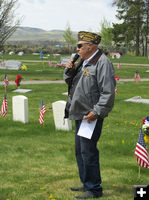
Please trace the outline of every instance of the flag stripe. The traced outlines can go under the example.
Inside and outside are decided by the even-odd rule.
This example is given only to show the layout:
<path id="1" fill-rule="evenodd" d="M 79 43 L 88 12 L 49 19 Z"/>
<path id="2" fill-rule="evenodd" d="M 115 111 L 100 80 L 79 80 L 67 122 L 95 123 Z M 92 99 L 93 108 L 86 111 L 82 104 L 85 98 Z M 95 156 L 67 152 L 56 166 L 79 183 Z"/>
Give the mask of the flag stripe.
<path id="1" fill-rule="evenodd" d="M 2 105 L 1 110 L 1 116 L 4 117 L 7 113 L 7 98 L 6 93 L 4 96 Z"/>
<path id="2" fill-rule="evenodd" d="M 140 150 L 139 152 L 136 148 L 135 154 L 137 155 L 141 155 L 143 158 L 148 160 L 148 155 L 144 155 Z"/>
<path id="3" fill-rule="evenodd" d="M 42 124 L 44 123 L 44 117 L 43 116 L 46 112 L 45 106 L 43 102 L 43 99 L 41 103 L 41 108 L 39 120 L 39 123 Z"/>
<path id="4" fill-rule="evenodd" d="M 138 161 L 139 166 L 147 168 L 149 165 L 144 162 L 142 162 L 144 161 L 139 158 L 137 158 L 137 163 Z"/>
<path id="5" fill-rule="evenodd" d="M 136 151 L 135 155 L 139 157 L 145 162 L 148 164 L 148 158 L 144 158 L 141 154 L 142 153 L 137 153 Z"/>
<path id="6" fill-rule="evenodd" d="M 137 143 L 137 147 L 142 150 L 143 150 L 146 155 L 148 155 L 146 148 L 142 147 L 139 143 Z"/>
<path id="7" fill-rule="evenodd" d="M 148 156 L 144 156 L 141 152 L 136 151 L 135 154 L 136 156 L 140 156 L 139 155 L 143 158 L 142 159 L 144 158 L 144 160 L 148 160 Z"/>
<path id="8" fill-rule="evenodd" d="M 136 146 L 136 151 L 141 153 L 145 156 L 143 157 L 148 157 L 147 151 L 144 150 L 146 149 L 138 148 L 137 144 Z"/>

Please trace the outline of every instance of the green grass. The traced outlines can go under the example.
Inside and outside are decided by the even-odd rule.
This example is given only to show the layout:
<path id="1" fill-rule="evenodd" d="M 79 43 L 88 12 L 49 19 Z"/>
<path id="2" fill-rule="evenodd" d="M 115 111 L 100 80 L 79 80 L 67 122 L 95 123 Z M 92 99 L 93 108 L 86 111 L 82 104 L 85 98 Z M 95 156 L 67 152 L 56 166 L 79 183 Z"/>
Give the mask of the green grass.
<path id="1" fill-rule="evenodd" d="M 8 100 L 8 112 L 5 118 L 0 118 L 0 200 L 45 200 L 49 199 L 66 200 L 73 200 L 75 195 L 81 194 L 70 191 L 68 187 L 80 185 L 74 152 L 74 123 L 72 131 L 56 131 L 54 126 L 52 109 L 51 108 L 52 102 L 59 100 L 66 100 L 67 96 L 61 95 L 68 90 L 66 84 L 48 84 L 46 85 L 26 85 L 21 87 L 32 89 L 32 92 L 24 94 L 28 97 L 29 105 L 29 123 L 27 124 L 12 121 L 12 106 L 11 104 L 12 96 L 19 94 L 12 92 L 17 86 L 8 86 L 7 92 Z M 133 185 L 145 185 L 149 183 L 148 169 L 141 168 L 141 178 L 138 177 L 138 166 L 134 152 L 142 119 L 148 115 L 148 104 L 144 104 L 125 102 L 124 100 L 133 96 L 140 96 L 143 98 L 149 98 L 148 91 L 148 82 L 141 82 L 137 84 L 134 82 L 128 82 L 121 84 L 117 84 L 118 92 L 116 96 L 114 109 L 104 121 L 103 130 L 98 145 L 100 152 L 100 160 L 102 180 L 102 184 L 104 191 L 104 195 L 100 200 L 133 200 Z M 40 110 L 41 98 L 43 97 L 47 111 L 44 116 L 45 120 L 45 124 L 41 127 L 38 122 Z M 1 84 L 0 91 L 1 97 L 0 99 L 2 104 L 3 88 Z"/>
<path id="2" fill-rule="evenodd" d="M 140 64 L 149 64 L 149 59 L 146 57 L 145 57 L 137 56 L 139 57 L 127 55 L 122 55 L 120 59 L 112 59 L 112 57 L 109 57 L 110 60 L 114 63 L 116 63 L 120 61 L 122 63 Z M 10 60 L 8 59 L 13 60 L 37 60 L 41 61 L 40 55 L 24 54 L 23 56 L 19 56 L 16 54 L 12 55 L 4 54 L 3 57 L 4 60 Z M 47 56 L 47 54 L 43 54 L 44 57 L 48 57 L 46 58 L 42 59 L 46 61 L 50 60 L 59 61 L 60 57 L 61 56 L 56 56 L 56 58 L 53 57 L 53 54 L 50 54 L 50 56 Z M 68 55 L 61 55 L 64 56 L 70 56 Z M 2 58 L 1 56 L 0 58 Z"/>
<path id="3" fill-rule="evenodd" d="M 9 80 L 14 82 L 17 76 L 17 74 L 21 74 L 23 78 L 24 82 L 26 80 L 62 80 L 63 78 L 63 69 L 61 68 L 55 68 L 55 63 L 60 61 L 60 55 L 55 58 L 51 54 L 49 58 L 50 59 L 44 59 L 44 62 L 35 62 L 31 62 L 35 60 L 41 61 L 40 57 L 39 55 L 35 56 L 30 54 L 24 54 L 23 56 L 13 55 L 12 56 L 8 55 L 3 55 L 4 59 L 12 59 L 20 60 L 18 59 L 26 60 L 26 63 L 25 61 L 21 62 L 27 66 L 27 71 L 17 70 L 0 70 L 0 81 L 3 81 L 5 72 L 7 73 L 8 77 Z M 121 65 L 121 69 L 119 71 L 117 68 L 117 64 L 114 65 L 115 69 L 115 73 L 120 79 L 123 78 L 134 78 L 134 73 L 135 75 L 136 70 L 138 70 L 141 78 L 149 78 L 149 74 L 145 71 L 149 70 L 149 66 L 144 66 L 146 67 L 141 66 L 141 64 L 149 64 L 149 60 L 145 57 L 141 57 L 129 56 L 121 56 L 120 61 L 122 63 L 142 63 L 138 66 L 130 66 L 126 64 L 125 65 Z M 49 60 L 53 60 L 53 64 L 52 68 L 50 68 L 48 62 L 45 62 Z M 116 63 L 120 60 L 116 59 L 111 59 L 113 63 Z M 31 60 L 28 63 L 27 60 Z"/>
<path id="4" fill-rule="evenodd" d="M 54 62 L 52 68 L 49 68 L 49 66 L 47 62 L 41 63 L 27 63 L 23 62 L 27 67 L 27 71 L 19 70 L 7 70 L 1 69 L 0 72 L 0 80 L 3 81 L 4 79 L 4 75 L 6 71 L 9 80 L 15 82 L 13 81 L 17 78 L 17 74 L 18 74 L 22 75 L 23 79 L 23 81 L 28 80 L 62 80 L 63 78 L 63 69 L 61 68 L 55 68 L 55 64 Z"/>
<path id="5" fill-rule="evenodd" d="M 7 54 L 3 54 L 0 58 L 0 59 L 9 60 L 36 60 L 41 61 L 40 54 L 38 55 L 28 54 L 24 54 L 21 56 L 20 56 L 16 54 L 11 55 Z M 59 55 L 55 57 L 54 58 L 53 54 L 51 54 L 48 56 L 47 54 L 43 54 L 43 57 L 47 57 L 48 58 L 43 58 L 44 61 L 53 60 L 53 61 L 57 61 L 61 58 L 60 57 Z"/>
<path id="6" fill-rule="evenodd" d="M 128 79 L 133 79 L 136 71 L 136 69 L 139 73 L 141 78 L 149 78 L 149 72 L 145 72 L 148 70 L 149 70 L 149 65 L 148 67 L 146 66 L 141 67 L 143 66 L 134 66 L 122 65 L 120 69 L 117 68 L 117 65 L 114 65 L 115 71 L 115 75 L 116 75 L 121 79 L 125 78 Z"/>
<path id="7" fill-rule="evenodd" d="M 6 72 L 9 80 L 14 82 L 15 78 L 16 80 L 17 74 L 18 74 L 22 75 L 23 79 L 23 81 L 28 80 L 63 80 L 63 71 L 65 71 L 61 68 L 55 68 L 54 65 L 55 65 L 54 63 L 52 68 L 49 68 L 49 67 L 48 63 L 41 64 L 43 63 L 25 63 L 24 61 L 23 65 L 24 63 L 27 67 L 27 71 L 17 70 L 0 70 L 0 81 L 3 81 L 5 72 Z M 149 67 L 133 66 L 122 65 L 120 71 L 118 68 L 117 70 L 117 65 L 114 65 L 115 69 L 115 73 L 120 79 L 125 78 L 134 78 L 134 73 L 135 75 L 136 70 L 138 70 L 141 78 L 149 78 L 149 72 L 145 72 L 148 70 L 149 70 Z"/>
<path id="8" fill-rule="evenodd" d="M 137 56 L 124 55 L 119 58 L 121 59 L 113 59 L 110 57 L 109 57 L 113 63 L 116 63 L 120 61 L 122 63 L 138 64 L 149 64 L 149 59 L 147 57 Z"/>

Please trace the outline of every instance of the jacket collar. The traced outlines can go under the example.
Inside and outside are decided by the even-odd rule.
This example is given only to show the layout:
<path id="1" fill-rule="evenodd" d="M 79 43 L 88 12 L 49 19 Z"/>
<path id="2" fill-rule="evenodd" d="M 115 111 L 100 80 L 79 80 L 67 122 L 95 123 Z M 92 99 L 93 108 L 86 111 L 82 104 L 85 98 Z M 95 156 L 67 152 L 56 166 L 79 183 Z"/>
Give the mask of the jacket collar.
<path id="1" fill-rule="evenodd" d="M 102 50 L 101 49 L 97 49 L 99 50 L 95 55 L 88 63 L 87 65 L 95 65 L 100 57 L 102 53 Z"/>

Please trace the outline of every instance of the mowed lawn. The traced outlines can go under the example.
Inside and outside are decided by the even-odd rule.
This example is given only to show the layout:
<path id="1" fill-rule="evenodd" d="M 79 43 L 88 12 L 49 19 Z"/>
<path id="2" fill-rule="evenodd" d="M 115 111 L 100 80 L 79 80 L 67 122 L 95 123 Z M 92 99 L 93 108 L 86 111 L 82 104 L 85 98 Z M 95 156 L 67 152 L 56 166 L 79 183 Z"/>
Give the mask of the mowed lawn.
<path id="1" fill-rule="evenodd" d="M 63 57 L 68 57 L 68 55 L 52 57 L 54 56 L 52 54 L 45 59 L 41 60 L 39 55 L 24 54 L 23 56 L 13 55 L 3 55 L 3 59 L 6 60 L 23 60 L 22 63 L 23 64 L 27 66 L 27 71 L 19 70 L 15 70 L 1 69 L 0 72 L 0 81 L 3 81 L 5 72 L 7 73 L 9 81 L 14 82 L 17 77 L 18 74 L 22 75 L 23 81 L 30 80 L 62 80 L 63 78 L 63 73 L 64 69 L 59 67 L 54 68 L 56 63 L 60 64 L 60 59 Z M 138 57 L 125 55 L 118 59 L 112 59 L 110 56 L 109 59 L 114 63 L 115 73 L 120 79 L 127 78 L 134 78 L 134 73 L 135 75 L 136 69 L 139 73 L 141 78 L 149 78 L 149 72 L 145 72 L 149 69 L 149 59 L 146 57 Z M 119 70 L 116 64 L 120 62 L 121 66 Z M 52 67 L 49 67 L 49 61 L 52 61 Z M 148 66 L 142 66 L 142 64 L 148 64 Z M 127 65 L 130 64 L 135 64 L 133 63 L 137 64 L 136 66 L 132 65 Z M 3 60 L 1 56 L 0 61 Z"/>
<path id="2" fill-rule="evenodd" d="M 74 121 L 72 131 L 59 131 L 55 129 L 53 118 L 52 103 L 59 100 L 66 100 L 67 97 L 61 93 L 68 91 L 66 84 L 48 84 L 44 85 L 22 85 L 21 88 L 32 89 L 32 92 L 26 93 L 29 103 L 29 123 L 27 124 L 12 121 L 12 96 L 19 94 L 11 92 L 17 87 L 14 85 L 9 85 L 7 89 L 8 103 L 8 112 L 5 118 L 0 118 L 0 200 L 46 200 L 50 199 L 65 200 L 73 200 L 76 195 L 81 194 L 78 192 L 74 193 L 68 189 L 72 186 L 78 186 L 80 185 L 74 152 Z M 132 200 L 134 197 L 134 185 L 145 185 L 149 184 L 149 169 L 141 168 L 141 177 L 138 176 L 139 168 L 137 163 L 137 159 L 134 155 L 135 148 L 138 138 L 139 131 L 142 124 L 142 119 L 149 114 L 149 108 L 148 104 L 133 103 L 123 101 L 126 99 L 135 96 L 140 96 L 143 98 L 149 98 L 149 82 L 141 82 L 137 83 L 133 82 L 117 83 L 118 93 L 116 97 L 114 109 L 110 113 L 108 118 L 105 118 L 101 137 L 98 143 L 98 147 L 100 152 L 100 161 L 103 191 L 104 195 L 101 199 L 106 200 Z M 40 125 L 38 122 L 42 97 L 47 111 L 44 116 L 45 121 L 44 125 Z M 1 105 L 4 91 L 2 84 L 0 87 L 0 99 Z"/>

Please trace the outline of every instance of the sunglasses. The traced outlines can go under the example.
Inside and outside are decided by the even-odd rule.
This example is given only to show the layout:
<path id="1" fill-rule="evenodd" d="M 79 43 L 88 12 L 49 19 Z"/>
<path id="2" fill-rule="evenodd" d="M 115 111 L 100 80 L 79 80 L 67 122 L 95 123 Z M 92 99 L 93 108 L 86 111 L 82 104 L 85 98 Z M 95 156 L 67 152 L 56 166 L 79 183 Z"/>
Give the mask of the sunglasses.
<path id="1" fill-rule="evenodd" d="M 78 45 L 77 43 L 77 48 L 79 48 L 79 49 L 85 44 L 90 44 L 88 43 L 79 43 Z"/>

